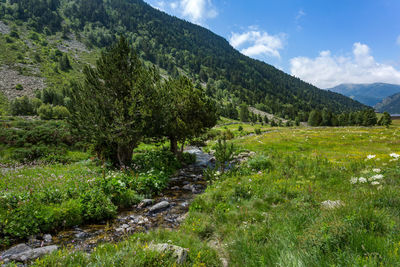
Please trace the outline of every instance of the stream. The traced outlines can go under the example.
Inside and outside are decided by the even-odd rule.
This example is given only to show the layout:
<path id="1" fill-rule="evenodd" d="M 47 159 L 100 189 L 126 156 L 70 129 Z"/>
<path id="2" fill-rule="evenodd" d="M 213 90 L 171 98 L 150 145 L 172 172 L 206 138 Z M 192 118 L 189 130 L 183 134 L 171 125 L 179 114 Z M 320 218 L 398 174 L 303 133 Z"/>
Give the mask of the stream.
<path id="1" fill-rule="evenodd" d="M 136 232 L 145 232 L 155 228 L 176 229 L 185 218 L 191 203 L 196 195 L 203 193 L 206 188 L 207 184 L 202 175 L 204 169 L 208 166 L 212 166 L 212 156 L 203 152 L 200 148 L 189 147 L 186 152 L 196 155 L 196 163 L 185 167 L 172 176 L 168 187 L 162 194 L 152 199 L 144 200 L 130 210 L 121 212 L 114 220 L 102 222 L 98 224 L 86 225 L 72 229 L 61 231 L 52 236 L 46 235 L 39 239 L 31 238 L 26 244 L 32 248 L 38 248 L 44 246 L 56 245 L 60 248 L 65 247 L 90 252 L 95 247 L 102 243 L 119 241 Z"/>

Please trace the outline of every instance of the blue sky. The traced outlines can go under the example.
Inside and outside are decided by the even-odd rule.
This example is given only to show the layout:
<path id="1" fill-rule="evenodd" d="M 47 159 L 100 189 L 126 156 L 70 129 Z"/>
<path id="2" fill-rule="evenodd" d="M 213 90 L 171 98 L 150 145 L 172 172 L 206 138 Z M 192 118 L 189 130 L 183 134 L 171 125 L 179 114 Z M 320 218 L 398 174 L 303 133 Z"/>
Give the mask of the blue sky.
<path id="1" fill-rule="evenodd" d="M 383 82 L 400 84 L 400 0 L 251 0 L 247 1 L 241 0 L 232 1 L 220 0 L 145 0 L 150 4 L 168 13 L 203 26 L 224 37 L 237 49 L 248 56 L 262 60 L 321 88 L 328 88 L 343 83 L 362 83 Z"/>

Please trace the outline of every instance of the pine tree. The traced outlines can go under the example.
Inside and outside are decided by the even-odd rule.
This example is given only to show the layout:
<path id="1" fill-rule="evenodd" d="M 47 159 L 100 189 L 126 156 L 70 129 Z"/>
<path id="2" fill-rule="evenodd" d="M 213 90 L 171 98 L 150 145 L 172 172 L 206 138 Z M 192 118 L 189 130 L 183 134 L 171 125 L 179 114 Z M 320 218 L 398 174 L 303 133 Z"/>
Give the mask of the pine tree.
<path id="1" fill-rule="evenodd" d="M 109 160 L 117 166 L 123 167 L 130 166 L 133 150 L 140 142 L 145 132 L 147 122 L 151 121 L 152 114 L 151 109 L 155 90 L 154 86 L 156 78 L 141 62 L 137 56 L 132 53 L 128 43 L 122 36 L 119 41 L 106 51 L 101 54 L 95 68 L 88 66 L 84 68 L 85 81 L 81 84 L 73 83 L 70 105 L 71 116 L 69 120 L 73 129 L 86 140 L 92 143 L 99 157 Z"/>

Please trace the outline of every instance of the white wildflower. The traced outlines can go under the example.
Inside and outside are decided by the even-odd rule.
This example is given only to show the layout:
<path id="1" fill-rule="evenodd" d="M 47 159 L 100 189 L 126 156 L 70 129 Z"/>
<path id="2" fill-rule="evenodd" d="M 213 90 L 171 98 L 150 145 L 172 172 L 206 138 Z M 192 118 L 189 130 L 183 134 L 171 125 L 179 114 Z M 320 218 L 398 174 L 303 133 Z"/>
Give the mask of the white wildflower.
<path id="1" fill-rule="evenodd" d="M 375 181 L 370 184 L 372 185 L 380 185 L 380 183 L 376 181 Z"/>
<path id="2" fill-rule="evenodd" d="M 368 154 L 367 159 L 373 159 L 377 156 L 375 155 L 369 155 Z"/>
<path id="3" fill-rule="evenodd" d="M 358 178 L 356 177 L 352 177 L 350 180 L 351 184 L 356 184 L 358 182 Z"/>
<path id="4" fill-rule="evenodd" d="M 392 153 L 391 152 L 390 157 L 397 159 L 399 159 L 400 157 L 400 155 L 396 153 Z"/>
<path id="5" fill-rule="evenodd" d="M 384 178 L 385 177 L 381 174 L 378 174 L 373 176 L 372 175 L 371 180 L 380 180 Z"/>
<path id="6" fill-rule="evenodd" d="M 367 179 L 363 177 L 361 177 L 357 180 L 361 183 L 366 183 L 367 181 Z"/>
<path id="7" fill-rule="evenodd" d="M 382 172 L 381 171 L 381 169 L 377 168 L 373 169 L 373 172 L 378 173 Z"/>

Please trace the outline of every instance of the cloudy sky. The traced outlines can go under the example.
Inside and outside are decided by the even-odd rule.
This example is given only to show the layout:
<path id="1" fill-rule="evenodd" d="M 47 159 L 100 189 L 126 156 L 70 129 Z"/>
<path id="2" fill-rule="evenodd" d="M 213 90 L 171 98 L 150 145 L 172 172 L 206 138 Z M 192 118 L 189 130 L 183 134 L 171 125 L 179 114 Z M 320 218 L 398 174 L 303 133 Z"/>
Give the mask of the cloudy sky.
<path id="1" fill-rule="evenodd" d="M 291 74 L 322 88 L 329 88 L 342 83 L 364 83 L 383 82 L 400 84 L 400 0 L 253 0 L 249 1 L 239 0 L 145 0 L 151 5 L 168 13 L 203 26 L 222 36 L 228 40 L 231 45 L 246 55 L 266 62 Z"/>

